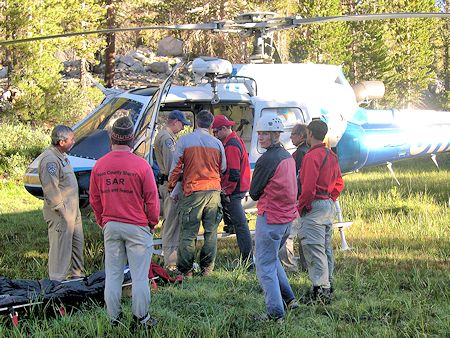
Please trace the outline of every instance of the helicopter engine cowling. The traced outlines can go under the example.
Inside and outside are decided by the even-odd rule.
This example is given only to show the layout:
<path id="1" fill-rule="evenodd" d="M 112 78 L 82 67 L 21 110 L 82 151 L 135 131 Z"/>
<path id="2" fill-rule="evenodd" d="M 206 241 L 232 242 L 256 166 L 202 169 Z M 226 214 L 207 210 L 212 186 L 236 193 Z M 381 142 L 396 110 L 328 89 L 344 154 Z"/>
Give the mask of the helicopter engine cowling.
<path id="1" fill-rule="evenodd" d="M 362 81 L 352 86 L 353 90 L 354 90 L 356 99 L 358 104 L 369 100 L 376 99 L 380 99 L 384 97 L 385 91 L 385 84 L 381 81 Z"/>

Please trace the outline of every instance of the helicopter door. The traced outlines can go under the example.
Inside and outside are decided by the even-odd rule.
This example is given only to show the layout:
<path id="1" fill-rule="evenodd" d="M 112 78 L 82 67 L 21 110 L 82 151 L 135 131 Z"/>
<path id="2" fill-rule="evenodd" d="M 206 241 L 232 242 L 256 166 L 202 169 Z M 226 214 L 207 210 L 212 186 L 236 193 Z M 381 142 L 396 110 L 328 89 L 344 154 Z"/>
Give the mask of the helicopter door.
<path id="1" fill-rule="evenodd" d="M 136 130 L 136 140 L 134 148 L 134 152 L 135 154 L 144 158 L 153 166 L 153 140 L 156 133 L 156 126 L 161 105 L 168 93 L 169 92 L 173 77 L 175 73 L 184 63 L 180 63 L 175 66 L 170 74 L 154 94 L 148 105 L 145 109 L 138 127 Z"/>

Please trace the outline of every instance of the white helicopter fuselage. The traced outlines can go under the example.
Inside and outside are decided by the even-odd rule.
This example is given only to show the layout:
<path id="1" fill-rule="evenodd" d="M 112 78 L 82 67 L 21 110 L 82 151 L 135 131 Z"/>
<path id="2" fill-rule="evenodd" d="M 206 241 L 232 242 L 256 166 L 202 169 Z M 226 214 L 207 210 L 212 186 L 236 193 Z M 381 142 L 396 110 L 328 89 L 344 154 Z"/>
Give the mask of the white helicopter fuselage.
<path id="1" fill-rule="evenodd" d="M 223 114 L 236 122 L 236 130 L 244 141 L 252 170 L 258 158 L 265 150 L 258 146 L 257 134 L 254 127 L 261 116 L 268 113 L 275 113 L 283 120 L 285 131 L 281 136 L 281 142 L 288 151 L 293 152 L 295 148 L 290 139 L 290 133 L 293 126 L 298 123 L 308 124 L 313 118 L 321 118 L 327 122 L 329 129 L 326 140 L 331 147 L 337 147 L 342 172 L 354 171 L 368 163 L 372 165 L 388 160 L 400 159 L 415 155 L 413 151 L 407 151 L 408 156 L 403 156 L 405 147 L 415 147 L 406 143 L 398 149 L 388 145 L 379 152 L 371 155 L 370 151 L 377 147 L 368 146 L 375 136 L 386 137 L 386 130 L 376 131 L 367 127 L 368 118 L 377 113 L 359 108 L 356 99 L 355 92 L 346 79 L 341 66 L 309 64 L 263 64 L 229 65 L 228 76 L 220 77 L 220 67 L 224 60 L 208 59 L 206 69 L 211 65 L 219 81 L 215 84 L 200 81 L 194 86 L 171 86 L 167 79 L 160 88 L 141 88 L 122 92 L 116 91 L 110 92 L 100 106 L 73 127 L 78 140 L 69 155 L 70 161 L 77 175 L 80 188 L 80 197 L 86 205 L 89 189 L 89 174 L 96 160 L 109 151 L 108 133 L 114 120 L 123 115 L 123 110 L 127 111 L 135 124 L 136 139 L 134 152 L 148 160 L 151 165 L 155 167 L 153 156 L 153 140 L 160 125 L 171 110 L 178 109 L 184 111 L 191 120 L 195 123 L 195 114 L 202 109 L 209 109 L 214 115 Z M 25 176 L 25 188 L 36 197 L 43 197 L 37 172 L 39 157 L 29 167 Z M 436 113 L 439 117 L 435 124 L 443 124 L 449 128 L 450 116 Z M 439 151 L 448 151 L 450 147 L 447 138 L 437 145 Z M 389 133 L 403 138 L 404 130 L 397 131 L 389 121 Z M 354 123 L 354 116 L 363 114 L 363 121 Z"/>

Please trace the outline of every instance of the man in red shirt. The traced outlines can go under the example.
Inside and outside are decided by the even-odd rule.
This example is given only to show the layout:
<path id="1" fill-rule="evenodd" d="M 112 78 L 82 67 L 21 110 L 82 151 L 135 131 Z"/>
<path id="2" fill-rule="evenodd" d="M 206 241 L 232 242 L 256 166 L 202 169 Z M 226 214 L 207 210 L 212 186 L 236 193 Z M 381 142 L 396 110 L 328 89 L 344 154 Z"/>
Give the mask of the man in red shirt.
<path id="1" fill-rule="evenodd" d="M 311 147 L 304 157 L 300 171 L 301 193 L 299 199 L 298 210 L 301 216 L 299 234 L 307 265 L 309 277 L 314 287 L 302 299 L 303 303 L 310 304 L 318 300 L 327 303 L 331 302 L 332 294 L 333 259 L 332 244 L 332 225 L 335 214 L 334 202 L 339 196 L 344 187 L 343 181 L 337 157 L 330 149 L 326 148 L 323 141 L 328 131 L 326 123 L 320 120 L 314 120 L 307 126 L 307 142 Z"/>
<path id="2" fill-rule="evenodd" d="M 153 227 L 158 223 L 160 209 L 158 193 L 153 173 L 147 161 L 131 153 L 134 137 L 133 124 L 129 117 L 121 117 L 114 122 L 111 134 L 112 151 L 97 161 L 92 171 L 90 179 L 90 202 L 97 222 L 103 230 L 105 247 L 105 301 L 107 308 L 107 312 L 113 325 L 118 325 L 121 315 L 121 308 L 120 304 L 124 274 L 124 264 L 128 261 L 133 284 L 132 291 L 132 310 L 136 323 L 145 327 L 150 327 L 156 324 L 156 319 L 149 316 L 150 295 L 148 274 L 152 255 Z"/>
<path id="3" fill-rule="evenodd" d="M 222 141 L 225 152 L 227 164 L 227 169 L 221 178 L 223 217 L 225 223 L 235 232 L 242 259 L 252 264 L 252 240 L 244 210 L 243 211 L 242 200 L 250 187 L 250 166 L 246 149 L 243 141 L 239 137 L 230 127 L 236 124 L 223 115 L 219 115 L 214 118 L 212 128 L 215 137 Z"/>

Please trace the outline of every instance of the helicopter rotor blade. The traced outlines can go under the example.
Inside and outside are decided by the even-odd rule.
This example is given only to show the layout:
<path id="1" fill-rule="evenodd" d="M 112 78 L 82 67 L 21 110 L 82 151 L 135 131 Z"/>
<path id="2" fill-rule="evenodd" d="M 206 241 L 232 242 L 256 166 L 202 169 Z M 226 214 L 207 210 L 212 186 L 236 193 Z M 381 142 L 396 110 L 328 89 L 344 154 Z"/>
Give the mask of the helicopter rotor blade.
<path id="1" fill-rule="evenodd" d="M 217 21 L 219 22 L 214 22 L 202 24 L 187 24 L 173 25 L 153 26 L 131 27 L 120 28 L 106 29 L 86 31 L 72 32 L 51 35 L 43 36 L 39 36 L 21 39 L 16 39 L 0 41 L 0 46 L 4 46 L 23 43 L 37 41 L 47 40 L 51 39 L 69 37 L 89 35 L 98 34 L 105 34 L 122 32 L 126 32 L 146 30 L 209 30 L 211 31 L 220 30 L 225 22 L 221 22 Z"/>
<path id="2" fill-rule="evenodd" d="M 335 22 L 348 22 L 369 21 L 380 20 L 397 19 L 420 18 L 450 18 L 450 13 L 431 13 L 409 12 L 405 12 L 403 13 L 386 13 L 372 14 L 354 15 L 334 16 L 324 17 L 302 18 L 296 18 L 292 20 L 293 25 L 298 26 L 306 24 L 320 23 Z"/>
<path id="3" fill-rule="evenodd" d="M 304 18 L 297 16 L 267 18 L 263 21 L 250 22 L 237 20 L 217 21 L 201 24 L 189 24 L 169 25 L 117 28 L 74 32 L 70 32 L 58 34 L 0 41 L 0 46 L 5 46 L 35 41 L 39 41 L 59 38 L 90 35 L 97 34 L 106 34 L 122 32 L 153 30 L 199 30 L 229 33 L 240 33 L 244 35 L 248 35 L 253 31 L 259 31 L 267 33 L 293 28 L 307 24 L 334 22 L 348 22 L 395 19 L 416 18 L 450 18 L 450 13 L 422 13 L 407 12 L 403 13 L 390 13 L 336 16 L 322 17 Z"/>

